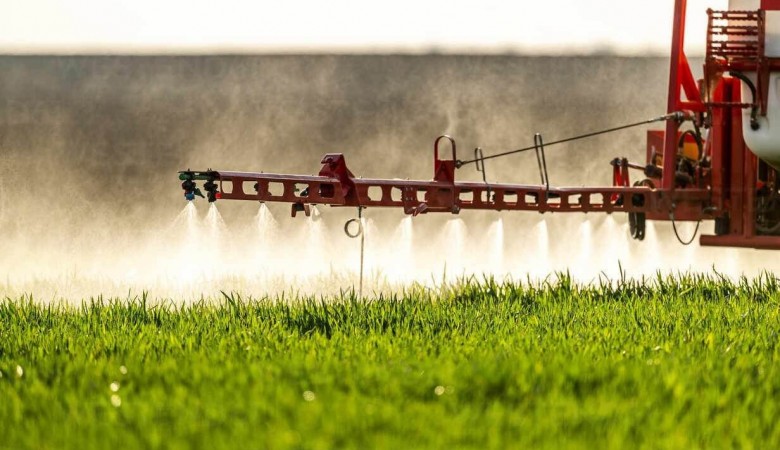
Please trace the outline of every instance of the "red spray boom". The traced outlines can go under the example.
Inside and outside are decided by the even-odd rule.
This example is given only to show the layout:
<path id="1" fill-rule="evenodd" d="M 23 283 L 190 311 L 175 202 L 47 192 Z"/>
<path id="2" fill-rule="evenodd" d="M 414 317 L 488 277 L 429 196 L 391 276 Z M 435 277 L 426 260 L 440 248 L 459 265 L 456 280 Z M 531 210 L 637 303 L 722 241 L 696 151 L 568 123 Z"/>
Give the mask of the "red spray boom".
<path id="1" fill-rule="evenodd" d="M 239 172 L 216 170 L 179 172 L 186 199 L 203 196 L 195 181 L 205 181 L 203 187 L 210 202 L 220 199 L 291 203 L 293 217 L 300 211 L 308 215 L 310 204 L 360 208 L 396 207 L 411 215 L 441 212 L 457 214 L 464 210 L 628 213 L 632 238 L 643 239 L 646 220 L 679 221 L 715 220 L 715 234 L 699 238 L 702 245 L 780 249 L 780 198 L 777 165 L 770 157 L 759 157 L 747 146 L 743 120 L 753 132 L 759 132 L 771 118 L 772 105 L 768 93 L 772 72 L 780 72 L 780 58 L 766 56 L 766 9 L 780 9 L 780 2 L 765 1 L 756 11 L 708 11 L 708 38 L 703 80 L 695 80 L 683 50 L 686 0 L 676 0 L 675 7 L 667 115 L 545 144 L 549 146 L 664 120 L 666 131 L 648 130 L 646 161 L 641 165 L 620 157 L 612 160 L 613 186 L 553 187 L 548 182 L 544 139 L 537 133 L 533 146 L 487 156 L 478 147 L 472 160 L 458 160 L 455 140 L 442 135 L 433 142 L 433 180 L 408 180 L 355 178 L 342 154 L 325 154 L 319 176 Z M 456 181 L 456 170 L 473 163 L 485 175 L 485 161 L 529 150 L 536 153 L 541 183 L 533 185 Z M 640 173 L 639 179 L 631 184 L 630 170 Z M 742 91 L 749 92 L 752 98 L 742 100 Z"/>

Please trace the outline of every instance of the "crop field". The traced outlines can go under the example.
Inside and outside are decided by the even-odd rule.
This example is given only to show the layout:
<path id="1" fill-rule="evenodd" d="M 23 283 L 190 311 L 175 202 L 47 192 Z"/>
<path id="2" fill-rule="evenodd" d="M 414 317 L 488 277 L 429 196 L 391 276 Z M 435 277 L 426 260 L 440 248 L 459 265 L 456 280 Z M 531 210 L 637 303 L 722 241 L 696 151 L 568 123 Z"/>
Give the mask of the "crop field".
<path id="1" fill-rule="evenodd" d="M 471 279 L 433 289 L 413 285 L 398 295 L 358 300 L 351 291 L 335 298 L 253 299 L 226 292 L 223 298 L 183 306 L 140 298 L 88 300 L 77 306 L 45 304 L 29 298 L 7 298 L 0 303 L 0 448 L 122 448 L 779 448 L 780 374 L 778 335 L 780 328 L 780 283 L 772 275 L 732 281 L 714 276 L 683 275 L 579 285 L 563 274 L 540 284 Z"/>

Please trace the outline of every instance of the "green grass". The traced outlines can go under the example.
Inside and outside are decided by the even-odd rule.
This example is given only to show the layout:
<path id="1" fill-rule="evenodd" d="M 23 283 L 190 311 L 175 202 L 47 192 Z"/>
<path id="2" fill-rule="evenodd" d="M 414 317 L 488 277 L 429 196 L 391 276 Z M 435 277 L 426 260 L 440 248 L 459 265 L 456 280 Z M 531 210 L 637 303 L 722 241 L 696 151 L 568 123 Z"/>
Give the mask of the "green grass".
<path id="1" fill-rule="evenodd" d="M 325 299 L 250 300 L 231 294 L 217 301 L 185 306 L 147 304 L 145 299 L 86 302 L 80 306 L 44 305 L 27 298 L 0 300 L 0 448 L 443 448 L 780 448 L 779 281 L 772 276 L 735 282 L 702 276 L 682 276 L 577 287 L 565 275 L 543 285 L 473 281 L 431 290 L 412 288 L 402 295 L 358 302 L 351 294 Z"/>

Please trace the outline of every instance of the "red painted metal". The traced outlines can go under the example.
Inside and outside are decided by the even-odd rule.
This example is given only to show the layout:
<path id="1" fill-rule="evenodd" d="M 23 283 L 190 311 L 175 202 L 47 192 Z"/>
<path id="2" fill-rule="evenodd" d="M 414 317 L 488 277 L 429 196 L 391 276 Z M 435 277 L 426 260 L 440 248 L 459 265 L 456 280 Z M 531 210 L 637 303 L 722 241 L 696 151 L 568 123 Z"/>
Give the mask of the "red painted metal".
<path id="1" fill-rule="evenodd" d="M 766 116 L 767 110 L 769 79 L 769 73 L 780 65 L 780 59 L 767 57 L 765 53 L 766 21 L 764 10 L 750 11 L 716 11 L 708 8 L 708 26 L 704 78 L 709 90 L 713 89 L 724 74 L 729 71 L 748 72 L 757 72 L 756 81 L 757 98 L 750 100 L 754 103 L 736 102 L 705 102 L 708 107 L 731 107 L 744 108 L 756 105 L 762 116 Z"/>
<path id="2" fill-rule="evenodd" d="M 780 10 L 780 0 L 761 0 L 761 9 L 764 10 Z"/>
<path id="3" fill-rule="evenodd" d="M 691 69 L 684 52 L 685 27 L 687 0 L 675 0 L 674 17 L 671 48 L 669 88 L 667 103 L 667 113 L 673 113 L 688 110 L 700 112 L 704 111 L 700 93 L 693 77 Z M 669 120 L 666 125 L 665 142 L 663 150 L 663 172 L 661 186 L 664 190 L 674 191 L 675 187 L 676 160 L 677 150 L 677 138 L 680 125 L 679 121 Z M 686 101 L 681 100 L 681 95 L 684 91 L 686 95 Z"/>
<path id="4" fill-rule="evenodd" d="M 732 130 L 728 127 L 730 122 L 726 116 L 728 111 L 722 108 L 714 108 L 710 116 L 711 128 L 705 152 L 710 159 L 712 195 L 712 206 L 718 211 L 726 211 L 730 205 L 728 200 L 730 181 L 729 175 L 730 147 L 729 143 Z M 715 100 L 720 101 L 724 98 L 724 90 L 730 94 L 733 83 L 720 83 L 714 91 L 713 95 Z"/>
<path id="5" fill-rule="evenodd" d="M 716 220 L 716 235 L 700 237 L 701 245 L 780 249 L 780 235 L 760 235 L 759 229 L 771 234 L 774 226 L 758 225 L 760 209 L 757 187 L 771 185 L 777 194 L 777 173 L 755 157 L 746 146 L 742 132 L 743 109 L 750 108 L 753 115 L 766 115 L 769 73 L 780 70 L 780 59 L 766 57 L 764 53 L 765 27 L 764 10 L 780 9 L 780 0 L 762 0 L 762 11 L 708 11 L 707 46 L 703 79 L 696 81 L 684 51 L 686 0 L 675 0 L 667 106 L 667 112 L 675 118 L 666 121 L 666 130 L 648 130 L 646 165 L 633 163 L 625 158 L 612 159 L 613 186 L 573 187 L 456 181 L 456 170 L 459 166 L 455 140 L 448 136 L 439 136 L 433 146 L 433 179 L 427 180 L 371 179 L 355 177 L 348 167 L 343 154 L 325 154 L 319 176 L 308 176 L 224 171 L 182 172 L 182 180 L 218 180 L 220 199 L 291 203 L 293 214 L 306 211 L 313 204 L 359 208 L 396 207 L 411 215 L 440 212 L 456 214 L 463 210 L 562 212 L 621 212 L 644 215 L 650 220 L 683 221 Z M 756 99 L 741 99 L 741 80 L 728 75 L 733 71 L 755 73 Z M 683 141 L 696 146 L 696 153 L 680 151 L 683 124 L 688 121 L 705 130 L 703 136 L 687 130 Z M 641 172 L 643 179 L 632 186 L 630 170 Z M 771 213 L 780 221 L 780 209 Z M 190 199 L 195 196 L 184 188 Z M 451 160 L 444 156 L 449 149 Z"/>
<path id="6" fill-rule="evenodd" d="M 400 207 L 408 214 L 439 212 L 457 213 L 463 210 L 529 211 L 546 212 L 643 212 L 657 208 L 663 204 L 668 193 L 646 187 L 629 187 L 626 179 L 619 186 L 599 187 L 549 187 L 534 185 L 464 182 L 446 179 L 442 172 L 454 178 L 454 172 L 446 168 L 455 160 L 435 160 L 435 178 L 431 181 L 355 178 L 347 168 L 342 154 L 329 154 L 324 157 L 320 176 L 307 176 L 221 171 L 210 171 L 219 182 L 222 199 L 299 204 L 315 204 L 348 207 Z M 701 204 L 709 199 L 710 193 L 705 189 L 681 190 L 668 198 L 681 204 Z M 639 207 L 617 200 L 639 194 L 645 206 Z M 627 177 L 627 160 L 616 167 L 621 177 Z M 702 212 L 691 219 L 709 218 L 708 214 Z M 248 191 L 247 186 L 257 186 L 257 191 Z M 332 169 L 336 160 L 338 170 Z"/>

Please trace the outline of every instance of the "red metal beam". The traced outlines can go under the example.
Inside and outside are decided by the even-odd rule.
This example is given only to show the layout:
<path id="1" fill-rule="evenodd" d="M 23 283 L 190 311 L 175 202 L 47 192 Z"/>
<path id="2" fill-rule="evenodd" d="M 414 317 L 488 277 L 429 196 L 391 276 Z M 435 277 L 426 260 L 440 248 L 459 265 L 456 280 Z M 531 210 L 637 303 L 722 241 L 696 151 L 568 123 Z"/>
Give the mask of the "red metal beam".
<path id="1" fill-rule="evenodd" d="M 700 236 L 700 245 L 705 246 L 730 247 L 752 248 L 756 249 L 775 250 L 780 249 L 780 236 L 758 236 L 746 237 L 739 235 L 725 235 L 721 236 L 707 235 Z"/>
<path id="2" fill-rule="evenodd" d="M 406 214 L 437 212 L 457 213 L 463 210 L 528 211 L 545 212 L 666 212 L 671 203 L 680 205 L 679 220 L 697 220 L 708 216 L 701 205 L 709 202 L 711 194 L 708 189 L 688 189 L 672 192 L 643 186 L 559 187 L 514 184 L 467 182 L 456 182 L 447 160 L 439 160 L 437 152 L 434 162 L 437 178 L 429 181 L 413 180 L 356 178 L 347 168 L 343 155 L 330 153 L 323 158 L 323 166 L 319 176 L 310 176 L 222 171 L 190 172 L 201 177 L 211 177 L 219 183 L 220 199 L 268 202 L 282 202 L 297 205 L 317 204 L 346 207 L 401 207 Z"/>
<path id="3" fill-rule="evenodd" d="M 761 9 L 766 10 L 780 10 L 780 0 L 761 0 Z"/>
<path id="4" fill-rule="evenodd" d="M 672 34 L 668 100 L 667 101 L 667 113 L 672 113 L 680 111 L 680 98 L 682 89 L 681 82 L 681 68 L 684 56 L 684 47 L 685 23 L 687 0 L 675 0 L 675 4 Z M 663 153 L 663 164 L 662 189 L 670 191 L 674 190 L 675 184 L 677 141 L 679 123 L 670 119 L 666 125 L 665 143 Z"/>

